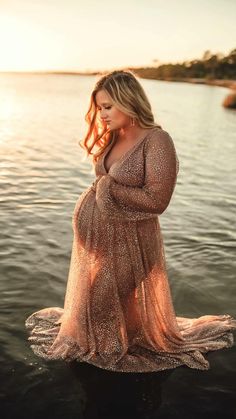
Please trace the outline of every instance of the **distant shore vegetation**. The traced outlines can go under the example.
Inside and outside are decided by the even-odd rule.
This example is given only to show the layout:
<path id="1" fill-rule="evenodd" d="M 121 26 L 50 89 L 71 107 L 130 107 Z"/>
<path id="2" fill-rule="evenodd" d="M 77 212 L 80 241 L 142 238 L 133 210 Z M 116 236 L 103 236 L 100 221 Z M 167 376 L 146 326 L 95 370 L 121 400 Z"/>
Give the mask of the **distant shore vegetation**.
<path id="1" fill-rule="evenodd" d="M 139 67 L 127 67 L 124 69 L 133 71 L 138 77 L 149 79 L 171 81 L 183 81 L 195 83 L 200 83 L 213 84 L 228 87 L 235 89 L 236 87 L 236 47 L 227 56 L 219 52 L 213 55 L 209 49 L 205 51 L 201 59 L 195 59 L 176 64 L 168 63 L 158 65 L 158 59 L 153 60 L 153 66 Z M 93 70 L 81 71 L 53 71 L 2 71 L 1 73 L 39 74 L 66 75 L 95 75 L 104 74 L 112 70 L 107 69 L 106 71 Z M 123 71 L 124 67 L 120 68 L 116 68 Z"/>
<path id="2" fill-rule="evenodd" d="M 216 80 L 214 79 L 223 80 L 236 80 L 236 47 L 228 55 L 224 56 L 222 53 L 212 54 L 209 50 L 205 51 L 202 58 L 175 64 L 170 63 L 166 64 L 156 65 L 151 67 L 133 68 L 137 75 L 143 78 L 163 80 L 186 79 L 199 79 Z M 158 62 L 156 59 L 154 62 Z"/>

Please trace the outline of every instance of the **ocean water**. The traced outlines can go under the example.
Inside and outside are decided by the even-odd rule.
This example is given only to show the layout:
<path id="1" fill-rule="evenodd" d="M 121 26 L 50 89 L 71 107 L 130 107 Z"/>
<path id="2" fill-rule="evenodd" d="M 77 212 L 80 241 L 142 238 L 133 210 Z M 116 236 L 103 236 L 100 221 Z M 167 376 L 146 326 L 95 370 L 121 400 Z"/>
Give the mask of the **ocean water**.
<path id="1" fill-rule="evenodd" d="M 1 294 L 0 313 L 1 317 L 0 340 L 1 384 L 0 399 L 3 418 L 104 418 L 210 418 L 223 417 L 228 419 L 236 417 L 236 347 L 206 354 L 212 368 L 207 371 L 192 370 L 186 367 L 149 374 L 124 374 L 105 371 L 84 363 L 70 365 L 55 361 L 47 362 L 36 357 L 30 349 L 24 324 L 25 319 L 33 312 L 45 307 L 63 306 L 72 242 L 72 212 L 79 195 L 96 179 L 92 163 L 78 143 L 86 131 L 84 116 L 87 111 L 90 92 L 97 80 L 97 76 L 0 74 L 0 175 L 1 189 L 0 200 L 1 216 L 0 220 Z M 235 198 L 236 176 L 236 112 L 220 106 L 229 90 L 221 87 L 140 79 L 150 100 L 155 118 L 173 138 L 180 163 L 177 185 L 168 209 L 160 216 L 169 278 L 176 315 L 196 318 L 205 314 L 229 314 L 236 318 L 235 296 L 236 292 L 236 202 Z"/>

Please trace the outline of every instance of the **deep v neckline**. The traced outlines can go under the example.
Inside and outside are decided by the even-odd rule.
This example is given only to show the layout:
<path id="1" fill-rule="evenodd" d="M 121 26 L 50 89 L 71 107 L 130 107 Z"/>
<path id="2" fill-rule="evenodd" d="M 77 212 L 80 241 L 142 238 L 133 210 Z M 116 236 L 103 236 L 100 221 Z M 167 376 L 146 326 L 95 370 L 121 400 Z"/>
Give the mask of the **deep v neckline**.
<path id="1" fill-rule="evenodd" d="M 145 139 L 146 139 L 152 130 L 148 130 L 150 131 L 148 132 L 138 140 L 137 140 L 135 144 L 131 147 L 117 160 L 110 166 L 109 170 L 106 169 L 105 164 L 105 159 L 109 152 L 112 148 L 113 143 L 115 143 L 115 138 L 112 139 L 110 145 L 108 146 L 106 151 L 104 152 L 102 160 L 102 165 L 107 175 L 109 173 L 113 166 L 119 163 L 124 159 L 126 159 L 131 152 Z"/>

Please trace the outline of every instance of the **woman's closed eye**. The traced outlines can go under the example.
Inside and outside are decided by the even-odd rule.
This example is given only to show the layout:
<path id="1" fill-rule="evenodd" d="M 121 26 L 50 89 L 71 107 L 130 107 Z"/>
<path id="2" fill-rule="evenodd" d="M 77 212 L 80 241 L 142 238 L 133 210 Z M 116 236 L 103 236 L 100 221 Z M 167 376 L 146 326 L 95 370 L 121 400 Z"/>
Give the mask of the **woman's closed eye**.
<path id="1" fill-rule="evenodd" d="M 107 110 L 111 109 L 111 106 L 109 106 L 107 107 L 103 108 Z M 101 111 L 101 108 L 98 107 L 98 111 Z"/>

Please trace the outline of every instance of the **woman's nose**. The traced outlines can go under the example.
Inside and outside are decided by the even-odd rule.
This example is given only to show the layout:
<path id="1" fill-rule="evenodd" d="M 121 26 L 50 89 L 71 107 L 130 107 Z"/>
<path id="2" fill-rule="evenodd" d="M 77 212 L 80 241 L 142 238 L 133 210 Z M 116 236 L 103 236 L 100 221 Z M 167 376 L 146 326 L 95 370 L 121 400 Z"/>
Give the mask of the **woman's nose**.
<path id="1" fill-rule="evenodd" d="M 101 119 L 106 119 L 106 111 L 101 111 L 100 115 Z"/>

